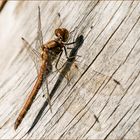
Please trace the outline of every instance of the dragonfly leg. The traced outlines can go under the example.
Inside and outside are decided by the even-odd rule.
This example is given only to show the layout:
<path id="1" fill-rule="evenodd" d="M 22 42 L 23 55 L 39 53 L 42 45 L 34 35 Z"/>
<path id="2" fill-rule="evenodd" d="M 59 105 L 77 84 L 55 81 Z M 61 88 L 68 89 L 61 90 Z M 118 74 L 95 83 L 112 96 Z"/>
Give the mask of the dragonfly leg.
<path id="1" fill-rule="evenodd" d="M 74 55 L 76 56 L 67 57 L 70 59 L 77 57 L 83 57 L 79 55 Z"/>
<path id="2" fill-rule="evenodd" d="M 63 50 L 62 50 L 56 62 L 56 63 L 55 67 L 58 72 L 67 79 L 67 80 L 69 84 L 69 80 L 70 81 L 68 77 L 67 77 L 63 74 L 62 73 L 60 70 L 63 68 L 66 63 L 66 62 L 59 68 L 58 69 L 58 64 L 63 52 Z M 66 53 L 67 55 L 67 52 Z"/>
<path id="3" fill-rule="evenodd" d="M 75 40 L 74 42 L 66 43 L 62 43 L 65 45 L 71 45 L 76 43 Z"/>
<path id="4" fill-rule="evenodd" d="M 66 58 L 68 59 L 68 55 L 67 50 L 64 44 L 64 50 Z"/>
<path id="5" fill-rule="evenodd" d="M 57 66 L 58 68 L 58 64 L 63 52 L 63 49 L 60 53 L 55 65 L 55 68 L 58 69 Z"/>
<path id="6" fill-rule="evenodd" d="M 75 58 L 76 56 L 81 57 L 80 55 L 77 55 L 69 57 L 68 57 L 67 53 L 68 55 L 67 50 L 68 49 L 74 49 L 72 48 L 68 48 L 70 47 L 66 48 L 65 45 L 70 45 L 75 43 L 77 42 L 72 42 L 70 43 L 65 43 L 64 46 L 65 55 L 67 59 Z"/>
<path id="7" fill-rule="evenodd" d="M 62 50 L 56 62 L 55 67 L 57 71 L 59 71 L 64 67 L 67 62 L 66 62 L 59 68 L 58 69 L 58 64 L 63 52 L 63 50 Z M 66 56 L 69 58 L 67 55 L 67 51 L 65 51 Z"/>

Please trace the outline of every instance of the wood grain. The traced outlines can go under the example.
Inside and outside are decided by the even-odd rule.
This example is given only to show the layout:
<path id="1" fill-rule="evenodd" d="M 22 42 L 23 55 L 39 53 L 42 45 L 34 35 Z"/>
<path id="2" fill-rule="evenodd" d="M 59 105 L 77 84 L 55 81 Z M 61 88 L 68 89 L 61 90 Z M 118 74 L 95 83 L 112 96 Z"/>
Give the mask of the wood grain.
<path id="1" fill-rule="evenodd" d="M 1 11 L 0 16 L 0 58 L 0 138 L 3 139 L 61 139 L 139 139 L 140 133 L 140 85 L 139 87 L 140 79 L 140 1 L 130 1 L 8 1 L 5 6 Z M 54 29 L 60 27 L 65 27 L 70 31 L 75 30 L 71 37 L 70 42 L 79 35 L 83 35 L 84 39 L 83 43 L 77 51 L 77 55 L 82 56 L 77 58 L 77 62 L 78 70 L 75 70 L 71 65 L 69 74 L 71 78 L 70 84 L 67 84 L 67 80 L 64 78 L 60 80 L 58 77 L 63 75 L 58 75 L 49 85 L 50 92 L 52 96 L 52 113 L 50 112 L 45 99 L 41 90 L 39 92 L 34 102 L 19 128 L 15 132 L 14 127 L 14 122 L 24 102 L 31 90 L 36 79 L 37 73 L 34 64 L 28 54 L 23 48 L 23 43 L 20 37 L 23 37 L 31 43 L 35 38 L 37 34 L 37 27 L 38 21 L 37 12 L 38 6 L 41 6 L 42 29 L 44 42 L 49 40 L 54 37 Z M 57 17 L 60 12 L 60 19 Z M 59 81 L 61 83 L 56 85 Z"/>

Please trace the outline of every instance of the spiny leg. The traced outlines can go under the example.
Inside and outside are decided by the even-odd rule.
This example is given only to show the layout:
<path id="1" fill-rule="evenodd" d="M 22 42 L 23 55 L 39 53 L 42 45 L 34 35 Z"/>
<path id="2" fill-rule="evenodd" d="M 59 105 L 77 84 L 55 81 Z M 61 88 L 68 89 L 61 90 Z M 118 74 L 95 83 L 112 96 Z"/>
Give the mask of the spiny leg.
<path id="1" fill-rule="evenodd" d="M 67 43 L 63 43 L 64 45 L 64 49 L 66 58 L 69 59 L 75 58 L 76 56 L 80 57 L 82 56 L 77 55 L 69 57 L 68 57 L 67 53 L 68 55 L 67 50 L 68 49 L 74 49 L 69 47 L 66 48 L 65 45 L 71 45 L 76 43 L 76 41 L 72 41 L 74 42 Z"/>
<path id="2" fill-rule="evenodd" d="M 59 55 L 55 65 L 56 70 L 64 77 L 66 78 L 68 83 L 70 82 L 68 81 L 70 81 L 68 77 L 67 77 L 63 74 L 62 73 L 60 70 L 63 68 L 66 63 L 66 62 L 60 67 L 62 68 L 58 68 L 58 64 L 62 55 L 63 51 L 64 50 L 62 50 Z"/>

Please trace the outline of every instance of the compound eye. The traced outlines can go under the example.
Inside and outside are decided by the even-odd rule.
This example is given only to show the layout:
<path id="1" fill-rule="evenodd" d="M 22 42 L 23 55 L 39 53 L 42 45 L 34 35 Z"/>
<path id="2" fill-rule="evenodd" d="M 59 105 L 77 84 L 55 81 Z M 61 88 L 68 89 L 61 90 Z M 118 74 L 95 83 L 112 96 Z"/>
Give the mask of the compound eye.
<path id="1" fill-rule="evenodd" d="M 55 30 L 55 34 L 57 37 L 61 37 L 62 35 L 62 30 L 59 28 Z"/>
<path id="2" fill-rule="evenodd" d="M 62 39 L 62 41 L 66 42 L 68 40 L 69 34 L 68 30 L 64 28 L 59 28 L 55 30 L 55 35 L 61 39 Z"/>
<path id="3" fill-rule="evenodd" d="M 66 42 L 67 41 L 69 37 L 69 33 L 67 29 L 63 28 L 62 27 L 63 35 L 63 41 Z"/>

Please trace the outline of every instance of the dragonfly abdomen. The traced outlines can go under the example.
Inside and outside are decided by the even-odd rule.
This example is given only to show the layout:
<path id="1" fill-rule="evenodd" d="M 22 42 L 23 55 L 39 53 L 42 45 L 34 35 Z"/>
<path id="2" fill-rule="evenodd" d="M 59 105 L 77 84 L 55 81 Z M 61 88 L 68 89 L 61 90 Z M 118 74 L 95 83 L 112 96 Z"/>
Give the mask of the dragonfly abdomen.
<path id="1" fill-rule="evenodd" d="M 39 72 L 37 80 L 34 86 L 32 91 L 24 105 L 20 113 L 19 114 L 18 119 L 17 117 L 14 127 L 16 130 L 22 121 L 27 112 L 30 108 L 33 102 L 33 101 L 37 94 L 41 86 L 43 81 L 43 76 L 46 68 L 46 64 L 44 61 L 44 65 L 43 63 L 40 69 L 40 72 Z"/>

